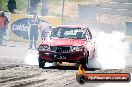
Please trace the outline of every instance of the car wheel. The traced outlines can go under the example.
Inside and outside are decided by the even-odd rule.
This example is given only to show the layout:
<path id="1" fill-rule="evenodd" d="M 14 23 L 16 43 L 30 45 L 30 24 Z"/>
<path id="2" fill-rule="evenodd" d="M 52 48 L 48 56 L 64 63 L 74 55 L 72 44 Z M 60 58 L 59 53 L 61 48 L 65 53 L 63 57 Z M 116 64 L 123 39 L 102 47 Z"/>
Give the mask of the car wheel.
<path id="1" fill-rule="evenodd" d="M 39 64 L 39 68 L 44 68 L 46 62 L 44 60 L 39 57 L 38 60 Z"/>
<path id="2" fill-rule="evenodd" d="M 83 59 L 81 62 L 83 68 L 86 69 L 87 69 L 87 65 L 85 65 L 89 62 L 87 62 L 87 58 L 86 57 L 84 58 Z"/>

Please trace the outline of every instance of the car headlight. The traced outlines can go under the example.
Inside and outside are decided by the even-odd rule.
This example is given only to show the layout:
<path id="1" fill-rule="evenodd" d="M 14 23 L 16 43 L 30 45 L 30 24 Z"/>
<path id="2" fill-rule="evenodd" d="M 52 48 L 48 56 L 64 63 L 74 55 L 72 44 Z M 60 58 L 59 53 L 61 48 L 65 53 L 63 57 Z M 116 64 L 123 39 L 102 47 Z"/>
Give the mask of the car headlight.
<path id="1" fill-rule="evenodd" d="M 71 49 L 71 51 L 83 51 L 83 46 L 72 46 Z"/>
<path id="2" fill-rule="evenodd" d="M 38 49 L 40 51 L 50 51 L 50 46 L 48 45 L 40 45 Z"/>

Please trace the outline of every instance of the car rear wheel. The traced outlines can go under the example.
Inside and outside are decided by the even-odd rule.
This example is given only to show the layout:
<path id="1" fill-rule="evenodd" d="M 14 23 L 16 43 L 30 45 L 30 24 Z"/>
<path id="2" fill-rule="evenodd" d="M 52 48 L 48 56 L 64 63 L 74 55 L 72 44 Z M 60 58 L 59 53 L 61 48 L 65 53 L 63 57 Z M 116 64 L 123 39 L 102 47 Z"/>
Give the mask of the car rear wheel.
<path id="1" fill-rule="evenodd" d="M 46 62 L 44 60 L 39 57 L 38 60 L 39 64 L 39 68 L 44 68 Z"/>

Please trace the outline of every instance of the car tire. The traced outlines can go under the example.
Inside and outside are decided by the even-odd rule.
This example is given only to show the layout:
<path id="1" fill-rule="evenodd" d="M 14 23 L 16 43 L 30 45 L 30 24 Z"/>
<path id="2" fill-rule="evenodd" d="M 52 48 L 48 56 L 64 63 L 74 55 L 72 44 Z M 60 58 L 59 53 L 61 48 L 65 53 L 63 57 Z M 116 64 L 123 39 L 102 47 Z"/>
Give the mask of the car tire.
<path id="1" fill-rule="evenodd" d="M 39 64 L 39 68 L 44 68 L 46 62 L 44 60 L 39 57 L 38 60 Z"/>
<path id="2" fill-rule="evenodd" d="M 82 66 L 82 68 L 87 69 L 88 69 L 86 64 L 89 63 L 86 61 L 88 61 L 86 57 L 85 56 L 81 62 Z"/>

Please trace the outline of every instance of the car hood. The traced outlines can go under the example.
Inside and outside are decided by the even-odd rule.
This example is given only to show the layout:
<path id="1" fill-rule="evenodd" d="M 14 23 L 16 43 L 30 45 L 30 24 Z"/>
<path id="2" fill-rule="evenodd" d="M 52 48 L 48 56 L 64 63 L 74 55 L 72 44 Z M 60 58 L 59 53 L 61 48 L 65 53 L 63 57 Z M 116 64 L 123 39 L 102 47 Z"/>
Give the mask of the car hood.
<path id="1" fill-rule="evenodd" d="M 87 41 L 79 39 L 70 39 L 60 38 L 57 38 L 53 39 L 47 39 L 42 42 L 42 44 L 46 44 L 54 46 L 80 46 L 85 45 L 83 44 Z"/>

